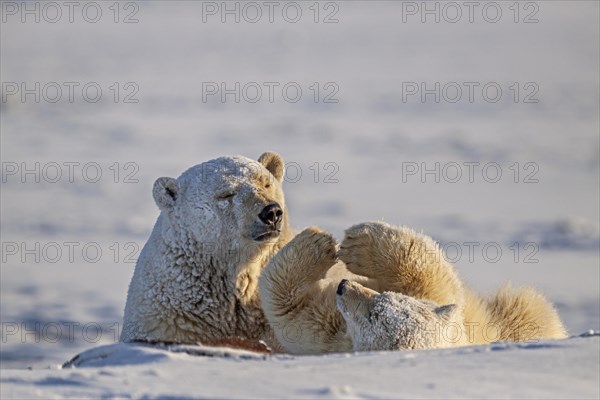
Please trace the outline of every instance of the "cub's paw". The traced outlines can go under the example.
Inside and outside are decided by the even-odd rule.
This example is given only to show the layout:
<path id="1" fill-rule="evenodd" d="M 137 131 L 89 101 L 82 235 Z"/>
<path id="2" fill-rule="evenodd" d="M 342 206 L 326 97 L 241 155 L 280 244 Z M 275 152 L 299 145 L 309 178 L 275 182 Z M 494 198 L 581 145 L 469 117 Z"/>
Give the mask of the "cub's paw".
<path id="1" fill-rule="evenodd" d="M 352 226 L 345 231 L 345 237 L 341 244 L 338 254 L 339 258 L 344 262 L 349 270 L 353 273 L 369 277 L 381 277 L 386 271 L 385 267 L 393 262 L 393 245 L 398 234 L 397 229 L 387 224 L 379 222 L 367 222 Z"/>
<path id="2" fill-rule="evenodd" d="M 297 257 L 299 262 L 308 266 L 314 266 L 320 269 L 327 269 L 337 262 L 337 243 L 334 237 L 330 234 L 321 230 L 317 227 L 309 227 L 304 230 L 294 238 L 285 246 L 291 247 L 293 254 Z"/>

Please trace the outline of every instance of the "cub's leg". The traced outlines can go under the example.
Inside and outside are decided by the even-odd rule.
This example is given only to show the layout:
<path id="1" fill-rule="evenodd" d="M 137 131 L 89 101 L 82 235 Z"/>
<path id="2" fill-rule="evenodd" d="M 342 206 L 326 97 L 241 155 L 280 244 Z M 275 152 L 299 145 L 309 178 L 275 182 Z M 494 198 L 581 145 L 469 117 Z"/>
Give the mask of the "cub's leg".
<path id="1" fill-rule="evenodd" d="M 299 354 L 306 354 L 339 351 L 348 351 L 352 349 L 351 341 L 345 334 L 345 322 L 336 307 L 336 286 L 340 282 L 322 279 L 330 268 L 337 263 L 336 252 L 336 241 L 331 235 L 313 227 L 303 231 L 282 248 L 270 261 L 260 276 L 260 292 L 263 310 L 280 344 L 289 352 Z"/>
<path id="2" fill-rule="evenodd" d="M 395 227 L 382 222 L 369 222 L 355 225 L 346 230 L 344 239 L 338 253 L 339 257 L 351 272 L 377 280 L 380 291 L 393 291 L 417 298 L 431 300 L 441 305 L 448 304 L 464 305 L 463 286 L 452 266 L 444 258 L 440 248 L 430 237 L 406 227 Z"/>

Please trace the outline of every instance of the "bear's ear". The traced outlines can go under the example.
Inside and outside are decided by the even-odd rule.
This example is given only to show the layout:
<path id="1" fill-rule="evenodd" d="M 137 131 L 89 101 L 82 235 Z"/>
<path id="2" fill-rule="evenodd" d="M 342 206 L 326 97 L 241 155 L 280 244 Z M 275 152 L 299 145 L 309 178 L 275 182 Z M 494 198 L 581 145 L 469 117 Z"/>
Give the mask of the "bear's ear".
<path id="1" fill-rule="evenodd" d="M 445 305 L 435 308 L 434 311 L 438 316 L 447 321 L 452 319 L 458 310 L 458 306 L 455 304 L 447 304 L 449 305 Z"/>
<path id="2" fill-rule="evenodd" d="M 281 182 L 284 176 L 285 171 L 285 167 L 283 159 L 276 153 L 272 152 L 265 152 L 259 157 L 258 161 L 280 182 Z"/>
<path id="3" fill-rule="evenodd" d="M 155 182 L 153 188 L 153 196 L 156 203 L 160 210 L 167 210 L 171 209 L 174 205 L 177 198 L 178 187 L 176 179 L 168 177 L 159 177 Z"/>

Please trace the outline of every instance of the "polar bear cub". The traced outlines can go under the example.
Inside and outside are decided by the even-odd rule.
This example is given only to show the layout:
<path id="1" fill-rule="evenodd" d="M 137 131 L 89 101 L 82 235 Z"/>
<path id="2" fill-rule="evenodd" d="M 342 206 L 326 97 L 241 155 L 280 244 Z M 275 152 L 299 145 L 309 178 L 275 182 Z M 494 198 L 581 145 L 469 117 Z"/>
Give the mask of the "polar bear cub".
<path id="1" fill-rule="evenodd" d="M 346 322 L 347 332 L 352 340 L 354 351 L 416 349 L 449 347 L 458 343 L 465 344 L 462 339 L 464 332 L 458 314 L 458 308 L 455 304 L 440 306 L 429 300 L 420 300 L 395 292 L 384 292 L 380 294 L 359 284 L 344 279 L 340 282 L 337 292 L 337 306 Z"/>
<path id="2" fill-rule="evenodd" d="M 344 240 L 339 247 L 331 235 L 316 228 L 308 228 L 293 239 L 270 261 L 260 279 L 260 293 L 265 314 L 279 341 L 288 352 L 304 354 L 357 350 L 394 350 L 444 347 L 487 343 L 499 340 L 511 340 L 520 341 L 545 338 L 563 338 L 566 334 L 558 315 L 550 303 L 538 292 L 530 288 L 514 289 L 506 285 L 493 297 L 488 299 L 478 296 L 463 285 L 452 265 L 446 261 L 440 248 L 431 238 L 405 227 L 394 227 L 385 223 L 372 222 L 355 225 L 346 231 Z"/>
<path id="3" fill-rule="evenodd" d="M 462 316 L 458 305 L 450 304 L 441 306 L 429 300 L 421 300 L 395 292 L 384 292 L 380 294 L 357 283 L 343 280 L 337 288 L 337 306 L 347 324 L 347 334 L 351 337 L 354 351 L 416 349 L 439 348 L 475 344 L 484 344 L 496 341 L 527 341 L 545 338 L 559 339 L 566 337 L 565 331 L 555 311 L 547 300 L 531 288 L 513 289 L 507 284 L 492 299 L 478 299 L 479 303 L 476 307 L 480 319 L 476 321 L 471 313 L 467 318 Z"/>

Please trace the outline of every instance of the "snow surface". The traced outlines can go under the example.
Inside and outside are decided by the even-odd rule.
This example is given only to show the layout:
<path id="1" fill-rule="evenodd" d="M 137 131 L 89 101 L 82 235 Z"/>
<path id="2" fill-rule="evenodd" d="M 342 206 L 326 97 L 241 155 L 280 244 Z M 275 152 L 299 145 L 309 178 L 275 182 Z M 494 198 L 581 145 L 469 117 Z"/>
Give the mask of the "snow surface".
<path id="1" fill-rule="evenodd" d="M 0 365 L 2 398 L 131 396 L 252 397 L 597 397 L 600 384 L 598 337 L 578 338 L 536 346 L 506 345 L 443 351 L 346 355 L 256 361 L 190 357 L 183 354 L 161 354 L 153 364 L 150 350 L 139 351 L 139 365 L 68 370 L 49 369 L 94 346 L 113 344 L 118 338 L 127 289 L 136 258 L 159 214 L 150 194 L 157 176 L 177 176 L 188 167 L 222 155 L 239 154 L 255 158 L 268 149 L 279 152 L 303 176 L 289 175 L 284 187 L 293 227 L 319 225 L 341 239 L 345 228 L 357 222 L 378 219 L 423 230 L 445 245 L 462 277 L 474 288 L 489 293 L 504 280 L 540 287 L 556 305 L 571 335 L 600 328 L 599 202 L 600 125 L 599 3 L 594 1 L 537 1 L 539 23 L 513 23 L 512 2 L 500 2 L 504 13 L 500 23 L 486 23 L 477 12 L 475 23 L 420 22 L 418 15 L 402 23 L 402 1 L 338 1 L 338 24 L 313 23 L 310 2 L 301 2 L 305 17 L 295 25 L 277 17 L 274 23 L 220 23 L 218 15 L 202 23 L 202 2 L 139 1 L 138 24 L 113 23 L 112 2 L 100 2 L 104 15 L 98 23 L 87 23 L 78 9 L 71 24 L 66 7 L 59 23 L 36 22 L 9 15 L 0 23 L 1 81 L 28 84 L 55 82 L 99 83 L 104 95 L 98 103 L 85 102 L 78 91 L 74 101 L 35 102 L 30 94 L 23 103 L 17 94 L 0 103 L 1 153 L 3 172 L 1 190 Z M 478 99 L 473 102 L 402 101 L 402 82 L 464 82 L 498 82 L 505 94 L 497 104 Z M 305 94 L 298 103 L 261 101 L 254 103 L 202 99 L 202 82 L 281 82 L 298 82 Z M 32 168 L 36 164 L 77 162 L 73 183 L 67 179 L 68 167 L 57 183 L 4 174 L 9 163 Z M 436 162 L 462 165 L 463 178 L 457 183 L 416 175 L 403 178 L 403 167 L 425 164 L 430 170 Z M 510 84 L 536 82 L 538 103 L 513 102 Z M 314 103 L 310 86 L 319 81 L 322 97 L 327 81 L 338 84 L 337 104 Z M 35 249 L 36 243 L 50 251 L 54 242 L 63 252 L 54 263 L 51 252 L 38 260 L 22 251 L 12 256 L 6 244 Z M 492 161 L 501 166 L 502 180 L 492 184 L 482 178 L 480 167 Z M 92 184 L 81 177 L 83 164 L 97 162 L 104 175 Z M 81 254 L 82 247 L 96 243 L 103 255 L 95 263 Z M 138 84 L 137 103 L 123 103 L 126 82 Z M 503 253 L 497 261 L 481 253 L 486 244 L 500 245 Z M 468 182 L 466 162 L 480 162 L 473 182 Z M 120 83 L 120 102 L 113 102 L 112 83 Z M 78 243 L 71 260 L 65 243 Z M 122 2 L 120 19 L 132 11 Z M 120 174 L 115 184 L 113 164 L 117 161 Z M 514 183 L 514 163 L 518 161 L 518 183 Z M 470 260 L 470 242 L 478 242 Z M 126 183 L 129 172 L 138 183 Z M 332 9 L 321 9 L 321 18 Z"/>
<path id="2" fill-rule="evenodd" d="M 596 384 L 600 336 L 593 336 L 535 343 L 499 343 L 490 345 L 441 350 L 342 354 L 319 356 L 250 356 L 244 352 L 231 350 L 217 358 L 195 356 L 193 351 L 205 354 L 206 349 L 189 346 L 173 346 L 172 352 L 139 345 L 115 344 L 97 348 L 82 354 L 81 367 L 49 370 L 35 370 L 24 373 L 12 370 L 3 370 L 1 398 L 148 398 L 334 398 L 339 399 L 364 398 L 599 398 L 600 388 Z"/>

